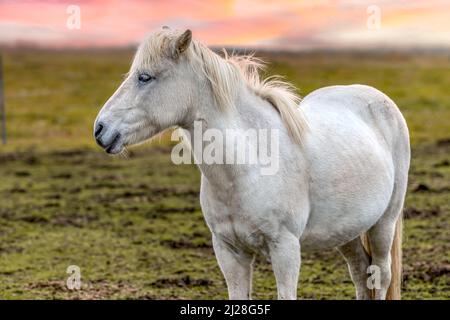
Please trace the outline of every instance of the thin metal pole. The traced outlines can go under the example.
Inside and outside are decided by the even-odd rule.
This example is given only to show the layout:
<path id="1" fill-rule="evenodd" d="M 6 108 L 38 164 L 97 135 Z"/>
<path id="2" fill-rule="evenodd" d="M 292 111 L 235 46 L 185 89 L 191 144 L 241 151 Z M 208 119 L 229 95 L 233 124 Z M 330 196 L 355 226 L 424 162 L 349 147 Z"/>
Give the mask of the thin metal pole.
<path id="1" fill-rule="evenodd" d="M 0 107 L 1 117 L 2 129 L 1 127 L 2 143 L 5 145 L 7 141 L 6 128 L 6 116 L 5 109 L 4 96 L 3 75 L 3 71 L 2 56 L 0 53 Z"/>

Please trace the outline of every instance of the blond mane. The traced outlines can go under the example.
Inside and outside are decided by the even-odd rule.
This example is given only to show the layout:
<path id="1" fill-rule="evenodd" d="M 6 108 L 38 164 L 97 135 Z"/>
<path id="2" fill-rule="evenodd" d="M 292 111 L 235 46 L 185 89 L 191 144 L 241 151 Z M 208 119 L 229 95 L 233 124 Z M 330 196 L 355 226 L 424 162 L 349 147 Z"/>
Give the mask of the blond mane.
<path id="1" fill-rule="evenodd" d="M 225 49 L 223 58 L 196 40 L 192 40 L 191 44 L 186 52 L 187 58 L 190 62 L 194 71 L 204 74 L 210 82 L 212 90 L 217 106 L 223 110 L 234 108 L 234 101 L 239 87 L 244 84 L 255 94 L 269 102 L 277 109 L 286 128 L 295 142 L 301 144 L 303 135 L 308 126 L 301 109 L 299 107 L 300 98 L 294 86 L 277 76 L 272 76 L 262 80 L 259 73 L 264 67 L 264 62 L 250 55 L 228 55 Z M 171 49 L 170 45 L 179 34 L 176 30 L 164 29 L 152 34 L 141 46 L 146 46 L 137 52 L 132 69 L 155 63 Z"/>

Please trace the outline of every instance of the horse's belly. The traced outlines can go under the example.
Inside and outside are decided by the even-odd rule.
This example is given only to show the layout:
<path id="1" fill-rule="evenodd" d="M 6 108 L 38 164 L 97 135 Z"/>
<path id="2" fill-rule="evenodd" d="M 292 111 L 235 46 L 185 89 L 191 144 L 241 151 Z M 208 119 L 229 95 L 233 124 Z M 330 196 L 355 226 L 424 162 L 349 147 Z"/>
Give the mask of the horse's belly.
<path id="1" fill-rule="evenodd" d="M 363 126 L 354 128 L 358 135 L 347 134 L 347 132 L 336 130 L 334 135 L 330 135 L 320 141 L 312 141 L 315 147 L 309 149 L 310 173 L 310 184 L 309 188 L 310 212 L 307 224 L 301 238 L 302 249 L 318 249 L 336 247 L 348 242 L 367 230 L 376 223 L 385 211 L 391 198 L 394 182 L 394 170 L 391 153 L 371 130 Z"/>
<path id="2" fill-rule="evenodd" d="M 352 192 L 337 192 L 336 195 L 327 194 L 327 200 L 321 195 L 311 199 L 311 208 L 307 224 L 301 238 L 302 249 L 320 249 L 337 247 L 348 242 L 369 229 L 378 221 L 385 211 L 388 205 L 392 193 L 393 183 L 389 179 L 384 183 L 381 182 L 377 184 L 384 187 L 369 188 L 361 184 L 355 186 Z M 316 193 L 326 194 L 323 189 Z M 346 193 L 348 198 L 344 199 Z"/>
<path id="3" fill-rule="evenodd" d="M 310 213 L 310 218 L 301 238 L 301 244 L 303 251 L 334 248 L 342 245 L 357 237 L 367 230 L 377 222 L 384 212 L 387 206 L 388 200 L 382 205 L 375 210 L 368 210 L 364 208 L 357 208 L 352 211 L 340 211 L 336 209 L 326 210 L 315 210 Z M 340 218 L 345 216 L 345 218 Z"/>

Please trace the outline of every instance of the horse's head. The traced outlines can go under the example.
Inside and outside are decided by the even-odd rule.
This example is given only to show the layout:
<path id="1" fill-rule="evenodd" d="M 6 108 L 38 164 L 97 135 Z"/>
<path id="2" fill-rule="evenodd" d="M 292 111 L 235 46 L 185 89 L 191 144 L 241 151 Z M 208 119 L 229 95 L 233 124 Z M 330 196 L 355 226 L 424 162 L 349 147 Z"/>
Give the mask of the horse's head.
<path id="1" fill-rule="evenodd" d="M 99 113 L 94 125 L 94 135 L 97 142 L 107 152 L 113 154 L 120 153 L 125 146 L 139 143 L 148 139 L 167 128 L 177 125 L 182 125 L 192 117 L 193 96 L 198 93 L 199 87 L 196 75 L 192 70 L 188 55 L 191 42 L 191 31 L 180 32 L 164 28 L 152 34 L 139 46 L 130 70 L 126 78 L 117 90 L 105 104 Z"/>

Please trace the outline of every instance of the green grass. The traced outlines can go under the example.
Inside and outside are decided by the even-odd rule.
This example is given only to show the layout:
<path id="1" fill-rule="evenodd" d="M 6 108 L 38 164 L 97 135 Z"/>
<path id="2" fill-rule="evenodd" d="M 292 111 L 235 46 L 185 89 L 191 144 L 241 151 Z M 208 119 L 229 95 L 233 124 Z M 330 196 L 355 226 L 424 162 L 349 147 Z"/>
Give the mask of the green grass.
<path id="1" fill-rule="evenodd" d="M 170 162 L 170 147 L 145 145 L 131 150 L 129 159 L 109 157 L 96 147 L 92 137 L 92 124 L 100 107 L 113 92 L 127 71 L 132 53 L 126 51 L 104 52 L 17 52 L 5 53 L 5 81 L 9 144 L 0 148 L 0 299 L 35 299 L 58 298 L 69 299 L 116 298 L 133 299 L 226 298 L 226 288 L 211 247 L 210 234 L 203 220 L 198 200 L 199 174 L 195 166 L 175 166 Z M 450 145 L 450 64 L 447 56 L 316 54 L 289 55 L 285 54 L 266 54 L 271 62 L 268 72 L 282 74 L 299 88 L 302 96 L 323 85 L 361 83 L 373 85 L 391 96 L 404 113 L 411 131 L 413 155 L 405 213 L 403 298 L 408 299 L 449 299 L 449 289 Z M 354 292 L 344 261 L 336 251 L 304 254 L 298 296 L 305 299 L 352 299 Z M 269 264 L 259 258 L 256 263 L 254 298 L 271 299 L 276 297 L 275 281 Z M 69 291 L 65 286 L 68 265 L 79 265 L 84 286 L 78 291 Z"/>

